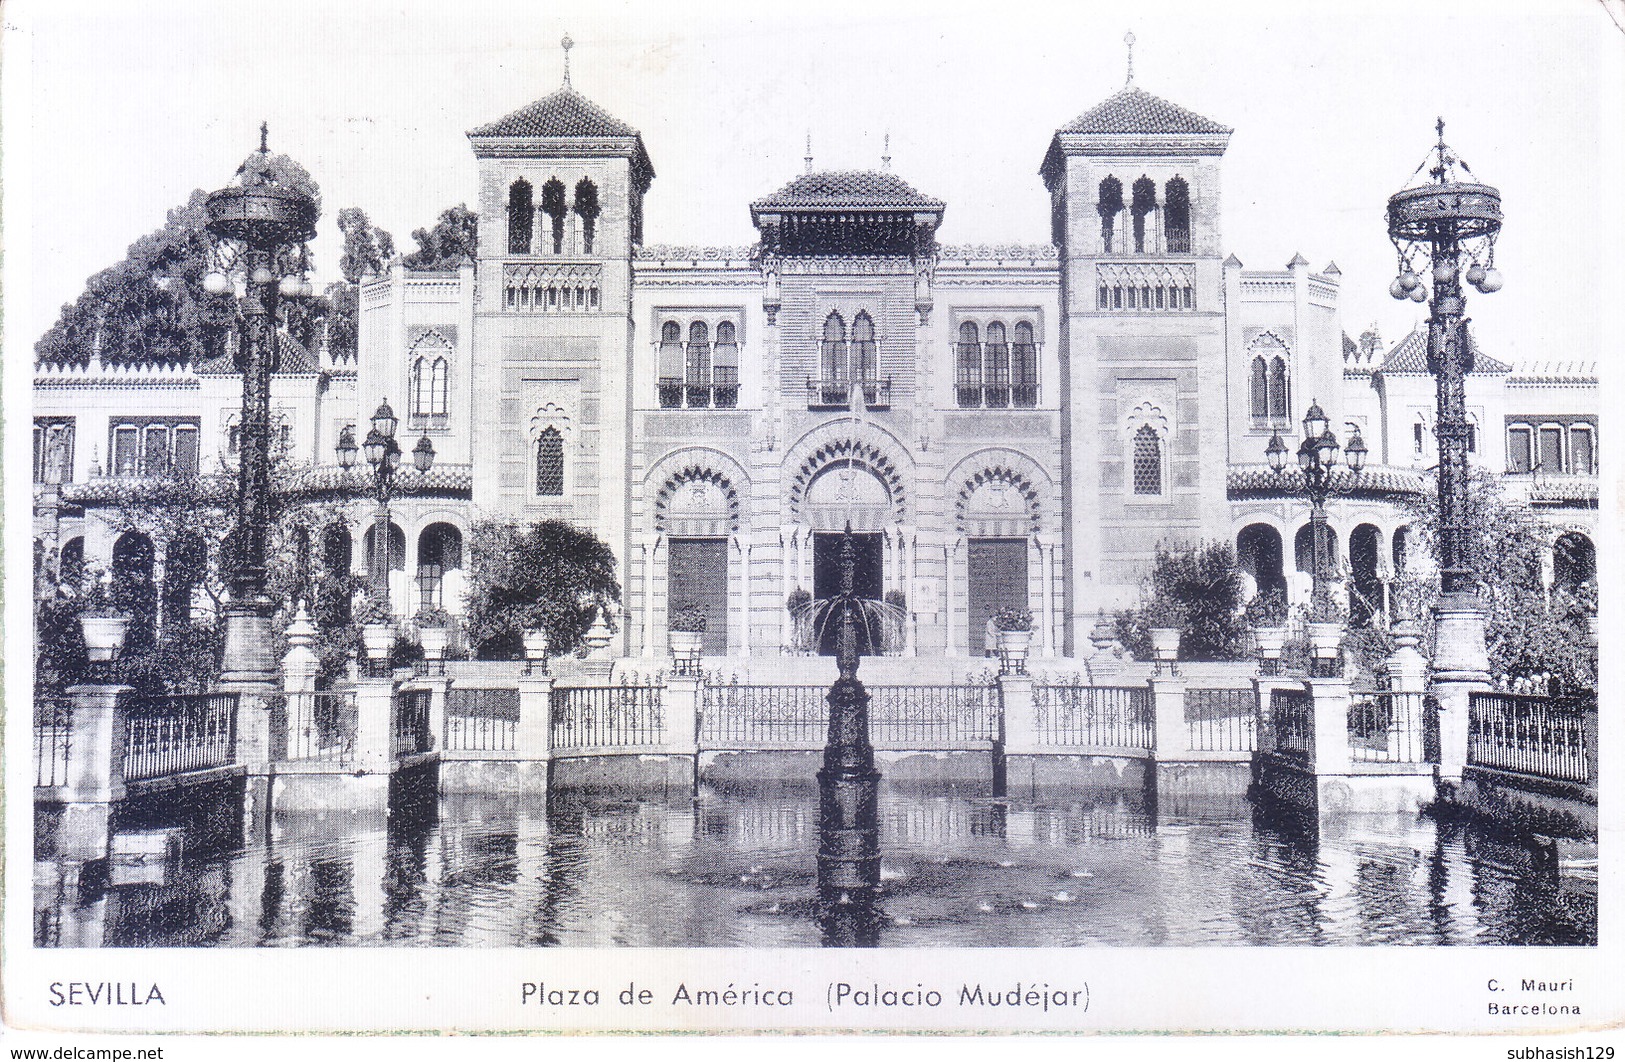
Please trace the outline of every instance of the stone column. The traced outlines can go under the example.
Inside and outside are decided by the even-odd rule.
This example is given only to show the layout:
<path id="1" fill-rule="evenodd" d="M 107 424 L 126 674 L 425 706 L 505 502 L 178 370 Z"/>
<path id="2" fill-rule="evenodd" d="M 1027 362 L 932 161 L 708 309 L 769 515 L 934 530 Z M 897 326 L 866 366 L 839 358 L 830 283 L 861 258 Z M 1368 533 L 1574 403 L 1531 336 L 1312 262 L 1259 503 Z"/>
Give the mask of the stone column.
<path id="1" fill-rule="evenodd" d="M 443 675 L 431 675 L 415 680 L 413 685 L 421 689 L 425 688 L 429 691 L 428 726 L 431 749 L 444 750 L 446 718 L 451 677 Z"/>
<path id="2" fill-rule="evenodd" d="M 1255 675 L 1252 679 L 1256 705 L 1257 749 L 1261 752 L 1275 752 L 1274 734 L 1270 712 L 1272 690 L 1283 688 L 1301 688 L 1302 680 L 1283 676 L 1267 676 Z"/>
<path id="3" fill-rule="evenodd" d="M 1182 759 L 1190 750 L 1189 732 L 1185 715 L 1185 679 L 1180 675 L 1154 677 L 1149 680 L 1155 723 L 1155 754 L 1158 762 Z"/>
<path id="4" fill-rule="evenodd" d="M 360 678 L 355 684 L 357 727 L 354 761 L 358 772 L 388 775 L 392 768 L 391 746 L 393 726 L 393 701 L 395 689 L 392 679 Z"/>
<path id="5" fill-rule="evenodd" d="M 1431 690 L 1437 702 L 1440 749 L 1440 779 L 1450 783 L 1459 783 L 1466 758 L 1471 691 L 1490 689 L 1487 651 L 1485 644 L 1486 613 L 1475 607 L 1456 607 L 1446 599 L 1435 607 L 1435 653 L 1431 678 Z"/>
<path id="6" fill-rule="evenodd" d="M 1039 543 L 1042 580 L 1042 602 L 1043 618 L 1041 651 L 1045 657 L 1053 658 L 1056 654 L 1054 634 L 1055 626 L 1055 609 L 1054 578 L 1055 570 L 1054 543 Z"/>
<path id="7" fill-rule="evenodd" d="M 1314 771 L 1318 778 L 1330 775 L 1345 775 L 1349 773 L 1351 760 L 1348 738 L 1348 712 L 1350 704 L 1350 682 L 1342 678 L 1316 678 L 1305 680 L 1312 696 L 1314 717 Z"/>
<path id="8" fill-rule="evenodd" d="M 1404 621 L 1393 627 L 1395 650 L 1383 663 L 1382 670 L 1391 699 L 1392 717 L 1388 737 L 1390 759 L 1414 751 L 1418 757 L 1423 754 L 1424 692 L 1426 688 L 1427 662 L 1416 647 L 1421 639 L 1415 623 Z"/>
<path id="9" fill-rule="evenodd" d="M 674 755 L 697 756 L 697 734 L 700 708 L 701 678 L 698 674 L 672 673 L 667 676 L 662 702 L 665 731 L 665 744 L 668 751 Z"/>
<path id="10" fill-rule="evenodd" d="M 124 704 L 131 687 L 79 685 L 67 691 L 73 702 L 71 741 L 67 766 L 66 805 L 57 831 L 56 850 L 61 858 L 81 862 L 104 858 L 109 853 L 111 805 L 124 797 L 123 763 L 126 738 Z"/>
<path id="11" fill-rule="evenodd" d="M 1034 682 L 1030 674 L 999 674 L 998 679 L 1004 722 L 1006 756 L 1019 755 L 1033 755 L 1037 753 L 1041 738 L 1036 717 L 1036 702 L 1033 689 Z"/>
<path id="12" fill-rule="evenodd" d="M 516 749 L 522 759 L 541 761 L 549 760 L 551 753 L 551 694 L 554 680 L 551 675 L 539 674 L 521 677 L 518 681 L 519 701 L 519 718 L 516 728 Z"/>

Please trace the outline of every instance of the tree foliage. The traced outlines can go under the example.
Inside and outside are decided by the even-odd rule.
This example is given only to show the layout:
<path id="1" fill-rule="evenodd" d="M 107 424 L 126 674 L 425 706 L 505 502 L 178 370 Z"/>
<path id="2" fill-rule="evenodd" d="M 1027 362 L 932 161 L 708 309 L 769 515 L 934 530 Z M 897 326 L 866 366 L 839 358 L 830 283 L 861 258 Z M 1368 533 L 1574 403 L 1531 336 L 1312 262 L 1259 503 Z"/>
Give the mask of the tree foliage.
<path id="1" fill-rule="evenodd" d="M 352 285 L 359 283 L 362 277 L 380 275 L 388 261 L 394 257 L 394 243 L 392 234 L 373 225 L 364 210 L 356 207 L 340 209 L 336 220 L 344 239 L 344 243 L 340 262 L 340 270 L 345 280 Z"/>
<path id="2" fill-rule="evenodd" d="M 554 655 L 568 654 L 578 648 L 598 609 L 618 604 L 622 592 L 615 576 L 615 559 L 609 546 L 590 532 L 560 520 L 548 520 L 525 526 L 488 520 L 475 525 L 471 532 L 468 604 L 466 630 L 483 659 L 519 656 L 524 631 L 538 629 L 546 631 Z"/>
<path id="3" fill-rule="evenodd" d="M 411 235 L 418 245 L 417 250 L 405 256 L 403 260 L 407 268 L 416 271 L 443 271 L 456 269 L 466 261 L 471 262 L 476 259 L 478 231 L 478 216 L 463 204 L 443 210 L 432 229 L 416 229 Z"/>
<path id="4" fill-rule="evenodd" d="M 1207 543 L 1196 546 L 1158 546 L 1152 569 L 1143 582 L 1140 607 L 1117 614 L 1118 638 L 1135 657 L 1145 660 L 1150 654 L 1150 629 L 1162 627 L 1181 629 L 1180 658 L 1187 660 L 1233 660 L 1245 656 L 1245 631 L 1241 615 L 1243 584 L 1233 549 L 1225 543 Z"/>

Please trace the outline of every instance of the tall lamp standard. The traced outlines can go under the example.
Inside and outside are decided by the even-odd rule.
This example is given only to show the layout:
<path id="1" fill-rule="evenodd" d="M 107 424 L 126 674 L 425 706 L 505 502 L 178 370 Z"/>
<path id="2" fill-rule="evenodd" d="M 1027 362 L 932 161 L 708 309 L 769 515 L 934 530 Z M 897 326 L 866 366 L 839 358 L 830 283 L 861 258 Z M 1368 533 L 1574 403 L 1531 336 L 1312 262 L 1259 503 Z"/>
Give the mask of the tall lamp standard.
<path id="1" fill-rule="evenodd" d="M 1478 595 L 1469 546 L 1472 529 L 1467 525 L 1469 424 L 1466 413 L 1465 386 L 1476 356 L 1467 335 L 1462 279 L 1485 295 L 1499 290 L 1504 280 L 1494 265 L 1495 244 L 1503 221 L 1497 188 L 1456 178 L 1457 167 L 1471 177 L 1471 170 L 1443 141 L 1444 120 L 1439 118 L 1428 181 L 1393 194 L 1389 199 L 1387 228 L 1398 257 L 1399 274 L 1388 289 L 1394 298 L 1430 303 L 1427 356 L 1429 371 L 1436 377 L 1438 466 L 1440 599 L 1435 608 L 1434 694 L 1440 706 L 1441 774 L 1458 779 L 1464 762 L 1469 691 L 1489 679 L 1485 636 L 1486 616 Z M 1430 274 L 1433 285 L 1430 301 L 1423 274 Z"/>
<path id="2" fill-rule="evenodd" d="M 375 600 L 390 606 L 388 581 L 389 559 L 390 501 L 393 493 L 394 476 L 403 455 L 395 437 L 398 420 L 385 398 L 372 416 L 369 430 L 361 449 L 373 473 L 374 496 L 378 504 L 375 513 L 372 551 L 368 564 L 371 593 Z M 348 471 L 356 466 L 358 450 L 352 428 L 347 426 L 342 430 L 335 448 L 339 466 Z M 421 473 L 427 473 L 432 467 L 436 455 L 428 435 L 422 435 L 413 450 L 413 465 Z"/>
<path id="3" fill-rule="evenodd" d="M 314 291 L 305 274 L 308 267 L 307 242 L 313 238 L 320 207 L 308 190 L 282 184 L 271 171 L 266 127 L 262 122 L 259 150 L 242 164 L 232 183 L 206 199 L 207 230 L 214 242 L 215 264 L 203 279 L 204 289 L 213 295 L 238 290 L 242 339 L 239 362 L 243 377 L 236 524 L 232 537 L 233 563 L 228 579 L 231 598 L 226 614 L 224 683 L 273 684 L 277 664 L 272 654 L 271 603 L 267 596 L 267 533 L 271 523 L 270 419 L 270 382 L 277 351 L 276 320 L 279 297 L 307 297 Z"/>
<path id="4" fill-rule="evenodd" d="M 1355 478 L 1338 483 L 1333 474 L 1339 459 L 1340 446 L 1319 403 L 1313 400 L 1302 422 L 1303 437 L 1296 453 L 1300 475 L 1284 480 L 1288 448 L 1277 432 L 1273 433 L 1266 448 L 1266 455 L 1272 471 L 1283 479 L 1286 490 L 1307 495 L 1311 504 L 1311 550 L 1312 605 L 1319 605 L 1326 597 L 1327 574 L 1330 564 L 1328 544 L 1329 539 L 1325 502 L 1330 493 L 1348 493 L 1354 489 Z M 1356 428 L 1342 449 L 1353 477 L 1360 476 L 1369 450 Z"/>

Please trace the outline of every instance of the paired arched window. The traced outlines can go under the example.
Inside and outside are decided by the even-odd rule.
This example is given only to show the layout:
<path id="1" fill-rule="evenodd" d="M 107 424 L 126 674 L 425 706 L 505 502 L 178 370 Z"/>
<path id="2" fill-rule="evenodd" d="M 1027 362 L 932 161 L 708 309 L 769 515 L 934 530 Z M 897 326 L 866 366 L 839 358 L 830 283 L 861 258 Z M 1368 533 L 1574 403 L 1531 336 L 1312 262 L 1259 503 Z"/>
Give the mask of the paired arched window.
<path id="1" fill-rule="evenodd" d="M 1250 364 L 1249 396 L 1251 416 L 1256 420 L 1284 420 L 1290 416 L 1289 373 L 1285 357 L 1286 349 L 1280 340 L 1270 335 L 1262 335 L 1250 347 L 1256 353 Z"/>
<path id="2" fill-rule="evenodd" d="M 1190 195 L 1188 183 L 1177 175 L 1165 183 L 1163 190 L 1163 201 L 1159 206 L 1155 181 L 1143 174 L 1133 183 L 1127 208 L 1132 226 L 1132 249 L 1135 254 L 1152 253 L 1188 254 L 1191 249 L 1190 226 Z M 1107 176 L 1100 183 L 1096 209 L 1101 219 L 1102 253 L 1126 253 L 1129 248 L 1129 234 L 1120 234 L 1116 229 L 1116 220 L 1125 210 L 1122 182 L 1113 176 Z M 1147 219 L 1155 216 L 1161 210 L 1161 246 L 1154 235 L 1155 225 L 1148 226 Z"/>
<path id="3" fill-rule="evenodd" d="M 1144 424 L 1132 436 L 1132 477 L 1133 493 L 1137 496 L 1158 496 L 1164 493 L 1162 439 L 1150 424 Z"/>
<path id="4" fill-rule="evenodd" d="M 1032 323 L 1025 321 L 1015 322 L 1012 333 L 1002 320 L 986 322 L 985 331 L 974 321 L 965 321 L 959 326 L 956 348 L 956 401 L 961 408 L 1030 408 L 1036 405 L 1038 394 L 1037 352 Z"/>
<path id="5" fill-rule="evenodd" d="M 869 408 L 889 407 L 889 382 L 879 378 L 878 345 L 872 317 L 861 309 L 853 319 L 849 342 L 846 322 L 838 311 L 831 311 L 825 320 L 820 341 L 819 378 L 808 381 L 808 408 L 848 408 L 857 393 Z"/>
<path id="6" fill-rule="evenodd" d="M 536 492 L 538 496 L 551 497 L 563 496 L 565 479 L 563 438 L 557 427 L 549 426 L 538 435 L 536 443 Z"/>
<path id="7" fill-rule="evenodd" d="M 658 354 L 658 395 L 661 408 L 735 408 L 738 402 L 739 356 L 736 324 L 732 321 L 717 322 L 714 333 L 706 320 L 689 321 L 686 333 L 681 322 L 669 320 L 662 324 Z"/>
<path id="8" fill-rule="evenodd" d="M 409 411 L 414 427 L 444 426 L 449 413 L 449 345 L 439 335 L 431 334 L 422 338 L 414 345 L 411 356 L 409 388 Z"/>
<path id="9" fill-rule="evenodd" d="M 510 254 L 531 254 L 534 220 L 533 191 L 529 182 L 521 177 L 510 186 L 508 205 L 508 248 Z"/>

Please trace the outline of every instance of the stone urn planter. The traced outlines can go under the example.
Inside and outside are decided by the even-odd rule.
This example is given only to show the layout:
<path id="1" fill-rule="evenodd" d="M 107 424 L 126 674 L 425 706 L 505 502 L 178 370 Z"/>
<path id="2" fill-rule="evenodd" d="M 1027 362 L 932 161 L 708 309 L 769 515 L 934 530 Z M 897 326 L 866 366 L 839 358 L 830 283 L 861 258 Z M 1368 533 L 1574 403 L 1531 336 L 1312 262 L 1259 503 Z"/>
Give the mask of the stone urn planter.
<path id="1" fill-rule="evenodd" d="M 81 615 L 79 620 L 89 659 L 93 662 L 107 662 L 113 660 L 125 644 L 130 617 L 122 614 Z"/>
<path id="2" fill-rule="evenodd" d="M 423 649 L 425 660 L 436 664 L 442 660 L 451 636 L 451 628 L 442 626 L 421 626 L 418 630 L 420 647 Z"/>
<path id="3" fill-rule="evenodd" d="M 1019 674 L 1024 673 L 1031 646 L 1033 634 L 1031 630 L 1013 629 L 1009 630 L 999 629 L 997 633 L 997 648 L 1006 670 Z"/>
<path id="4" fill-rule="evenodd" d="M 395 629 L 388 623 L 369 623 L 362 627 L 362 638 L 367 658 L 376 663 L 385 660 L 389 657 L 395 638 Z"/>
<path id="5" fill-rule="evenodd" d="M 696 666 L 702 654 L 703 632 L 696 631 L 670 630 L 668 637 L 669 649 L 674 662 L 680 669 Z"/>
<path id="6" fill-rule="evenodd" d="M 1170 664 L 1177 660 L 1181 631 L 1177 628 L 1152 628 L 1149 633 L 1155 660 L 1160 664 Z"/>
<path id="7" fill-rule="evenodd" d="M 546 673 L 550 642 L 545 630 L 537 629 L 525 631 L 522 637 L 524 653 L 527 662 L 533 669 L 539 665 L 542 672 Z"/>
<path id="8" fill-rule="evenodd" d="M 1320 660 L 1336 659 L 1345 632 L 1341 623 L 1329 622 L 1311 622 L 1306 625 L 1312 656 Z"/>

